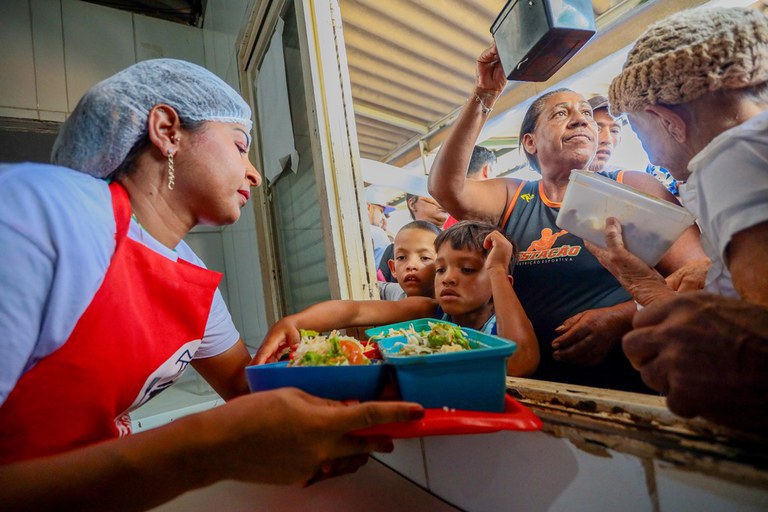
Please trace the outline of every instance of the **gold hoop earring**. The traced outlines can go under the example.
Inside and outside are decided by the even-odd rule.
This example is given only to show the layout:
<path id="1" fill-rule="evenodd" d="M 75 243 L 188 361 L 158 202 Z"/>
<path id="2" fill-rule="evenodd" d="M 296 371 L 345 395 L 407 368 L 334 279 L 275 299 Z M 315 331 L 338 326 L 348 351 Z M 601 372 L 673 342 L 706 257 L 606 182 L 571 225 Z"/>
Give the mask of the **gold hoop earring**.
<path id="1" fill-rule="evenodd" d="M 173 191 L 175 184 L 175 174 L 173 157 L 173 153 L 168 149 L 168 189 Z"/>

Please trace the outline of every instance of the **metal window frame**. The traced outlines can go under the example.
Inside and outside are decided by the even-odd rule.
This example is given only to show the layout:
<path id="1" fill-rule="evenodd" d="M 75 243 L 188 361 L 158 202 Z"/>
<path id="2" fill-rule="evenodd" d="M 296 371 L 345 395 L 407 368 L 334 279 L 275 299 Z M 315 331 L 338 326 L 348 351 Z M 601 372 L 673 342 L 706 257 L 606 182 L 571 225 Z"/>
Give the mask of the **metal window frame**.
<path id="1" fill-rule="evenodd" d="M 663 397 L 658 397 L 520 378 L 507 378 L 507 391 L 535 411 L 544 421 L 544 431 L 553 436 L 567 438 L 582 449 L 598 453 L 608 449 L 635 455 L 647 460 L 660 459 L 691 470 L 758 487 L 768 486 L 768 444 L 766 437 L 744 434 L 697 419 L 687 420 L 676 416 L 667 409 Z M 321 120 L 313 139 L 317 160 L 318 184 L 321 190 L 324 226 L 332 289 L 339 298 L 369 298 L 373 295 L 372 254 L 364 243 L 367 220 L 360 206 L 364 203 L 351 96 L 337 1 L 295 0 L 305 22 L 302 36 L 310 52 L 304 71 L 312 92 L 308 99 Z M 592 49 L 576 57 L 548 82 L 541 84 L 518 84 L 505 94 L 496 110 L 501 112 L 630 44 L 649 23 L 678 10 L 703 4 L 703 0 L 645 1 L 644 6 L 631 15 L 611 22 Z M 259 33 L 271 34 L 277 14 L 285 4 L 285 0 L 266 0 L 255 5 L 241 35 L 239 53 L 242 84 L 249 84 L 248 70 L 263 57 L 267 44 L 257 42 Z M 263 187 L 257 190 L 256 212 L 258 216 L 259 242 L 262 257 L 267 308 L 272 303 L 272 311 L 267 312 L 270 323 L 279 318 L 279 287 L 270 267 L 275 265 L 274 244 L 268 221 L 267 190 Z M 445 124 L 427 134 L 427 146 L 438 144 L 447 132 Z M 261 157 L 254 146 L 257 161 Z M 246 96 L 253 92 L 246 86 Z"/>
<path id="2" fill-rule="evenodd" d="M 329 283 L 332 299 L 368 299 L 376 297 L 374 259 L 366 215 L 363 209 L 365 202 L 350 84 L 341 25 L 341 13 L 337 1 L 294 0 L 299 23 L 299 36 L 313 158 L 317 184 Z M 239 38 L 238 55 L 239 71 L 246 99 L 254 108 L 256 103 L 251 78 L 262 61 L 278 18 L 286 8 L 288 0 L 266 0 L 253 5 Z M 254 202 L 268 320 L 271 324 L 282 316 L 275 232 L 270 220 L 269 189 L 263 186 L 256 190 Z M 253 144 L 254 161 L 263 161 L 258 146 Z"/>

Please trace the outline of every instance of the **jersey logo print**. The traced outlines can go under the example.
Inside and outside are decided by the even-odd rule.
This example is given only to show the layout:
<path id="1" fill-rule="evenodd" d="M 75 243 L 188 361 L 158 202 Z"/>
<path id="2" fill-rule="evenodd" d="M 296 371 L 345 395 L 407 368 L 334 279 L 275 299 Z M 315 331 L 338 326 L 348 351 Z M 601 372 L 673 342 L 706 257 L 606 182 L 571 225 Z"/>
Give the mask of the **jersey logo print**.
<path id="1" fill-rule="evenodd" d="M 546 251 L 552 248 L 557 238 L 567 233 L 567 230 L 562 230 L 554 234 L 551 228 L 545 228 L 541 230 L 541 238 L 532 242 L 526 251 Z"/>
<path id="2" fill-rule="evenodd" d="M 535 196 L 536 195 L 529 193 L 527 193 L 522 195 L 519 197 L 527 202 L 525 203 L 529 203 Z"/>
<path id="3" fill-rule="evenodd" d="M 574 246 L 568 245 L 552 248 L 558 238 L 568 233 L 565 229 L 555 233 L 551 228 L 545 228 L 541 230 L 541 236 L 539 239 L 532 241 L 526 251 L 521 251 L 519 261 L 521 262 L 547 259 L 570 258 L 578 255 L 583 247 L 578 245 Z"/>

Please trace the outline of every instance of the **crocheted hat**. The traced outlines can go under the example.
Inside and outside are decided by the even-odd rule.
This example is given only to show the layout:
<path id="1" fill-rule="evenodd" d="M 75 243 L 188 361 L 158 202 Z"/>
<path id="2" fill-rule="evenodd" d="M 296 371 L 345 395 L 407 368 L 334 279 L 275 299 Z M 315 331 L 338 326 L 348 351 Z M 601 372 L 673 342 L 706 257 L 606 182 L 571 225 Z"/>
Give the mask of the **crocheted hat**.
<path id="1" fill-rule="evenodd" d="M 650 26 L 638 40 L 628 55 L 621 74 L 612 81 L 609 90 L 610 108 L 612 115 L 638 111 L 648 105 L 661 104 L 674 105 L 689 102 L 704 94 L 722 89 L 736 89 L 752 86 L 768 81 L 768 19 L 759 11 L 743 8 L 718 8 L 714 9 L 694 9 L 680 12 Z"/>

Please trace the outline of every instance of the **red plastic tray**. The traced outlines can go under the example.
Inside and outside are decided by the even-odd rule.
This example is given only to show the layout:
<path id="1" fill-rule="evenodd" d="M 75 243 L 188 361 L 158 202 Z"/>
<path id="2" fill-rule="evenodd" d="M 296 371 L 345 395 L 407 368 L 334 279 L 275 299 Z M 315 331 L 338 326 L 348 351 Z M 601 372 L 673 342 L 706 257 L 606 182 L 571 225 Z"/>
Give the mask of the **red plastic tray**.
<path id="1" fill-rule="evenodd" d="M 505 411 L 500 413 L 461 410 L 425 409 L 425 416 L 420 420 L 410 422 L 390 423 L 353 431 L 349 435 L 362 436 L 387 436 L 394 439 L 444 435 L 457 435 L 490 433 L 504 430 L 521 431 L 532 431 L 541 429 L 542 423 L 538 417 L 512 397 L 506 394 L 505 403 Z"/>

